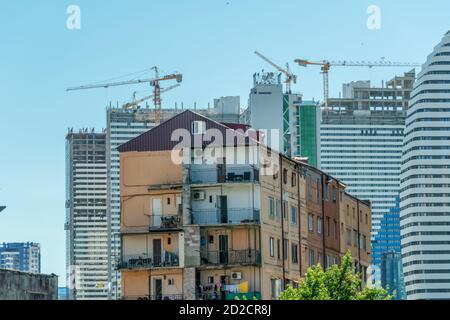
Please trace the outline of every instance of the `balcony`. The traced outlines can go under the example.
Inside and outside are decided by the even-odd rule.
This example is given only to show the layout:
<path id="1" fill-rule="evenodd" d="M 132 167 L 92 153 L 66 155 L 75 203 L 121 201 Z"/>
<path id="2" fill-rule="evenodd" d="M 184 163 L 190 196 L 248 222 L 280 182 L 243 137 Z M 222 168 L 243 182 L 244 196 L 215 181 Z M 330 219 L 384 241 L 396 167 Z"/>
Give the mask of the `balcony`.
<path id="1" fill-rule="evenodd" d="M 122 300 L 154 300 L 158 301 L 165 300 L 183 300 L 184 298 L 182 294 L 161 294 L 159 295 L 138 295 L 126 296 L 122 297 Z"/>
<path id="2" fill-rule="evenodd" d="M 231 165 L 227 166 L 215 165 L 192 165 L 190 172 L 190 184 L 205 184 L 228 183 L 248 183 L 255 182 L 259 181 L 259 170 L 250 165 Z"/>
<path id="3" fill-rule="evenodd" d="M 261 256 L 259 250 L 248 249 L 246 250 L 240 250 L 218 251 L 209 251 L 201 253 L 201 261 L 202 265 L 208 266 L 229 265 L 259 265 L 261 262 Z"/>
<path id="4" fill-rule="evenodd" d="M 260 219 L 260 213 L 259 209 L 249 208 L 221 209 L 214 208 L 212 209 L 207 209 L 195 210 L 192 215 L 192 220 L 193 224 L 205 225 L 228 224 L 236 224 L 255 223 L 259 223 Z"/>
<path id="5" fill-rule="evenodd" d="M 160 256 L 156 255 L 151 256 L 143 255 L 131 255 L 123 256 L 119 262 L 117 268 L 120 269 L 143 269 L 162 268 L 179 267 L 180 264 L 178 256 L 172 253 L 166 252 L 165 254 Z"/>
<path id="6" fill-rule="evenodd" d="M 182 227 L 182 220 L 181 215 L 153 215 L 151 216 L 150 217 L 150 224 L 149 231 L 161 231 L 180 230 Z"/>

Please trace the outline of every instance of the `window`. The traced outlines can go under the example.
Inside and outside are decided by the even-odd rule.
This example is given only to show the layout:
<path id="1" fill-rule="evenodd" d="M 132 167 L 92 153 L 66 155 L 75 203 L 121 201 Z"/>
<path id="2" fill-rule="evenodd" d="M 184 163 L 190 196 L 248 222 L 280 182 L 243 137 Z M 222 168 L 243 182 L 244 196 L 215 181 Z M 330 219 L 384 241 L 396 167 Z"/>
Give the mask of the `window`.
<path id="1" fill-rule="evenodd" d="M 296 180 L 296 176 L 295 172 L 292 172 L 291 179 L 291 186 L 294 187 L 295 187 L 297 182 Z"/>
<path id="2" fill-rule="evenodd" d="M 335 220 L 333 220 L 333 229 L 334 239 L 337 239 L 337 221 Z"/>
<path id="3" fill-rule="evenodd" d="M 333 257 L 333 264 L 336 265 L 338 264 L 338 258 L 337 257 Z"/>
<path id="4" fill-rule="evenodd" d="M 278 198 L 276 201 L 276 216 L 278 220 L 280 218 L 281 204 L 280 200 Z"/>
<path id="5" fill-rule="evenodd" d="M 310 266 L 314 266 L 315 262 L 314 250 L 310 249 L 309 252 L 309 264 Z"/>
<path id="6" fill-rule="evenodd" d="M 287 201 L 283 201 L 283 220 L 287 220 L 287 213 L 288 203 Z"/>
<path id="7" fill-rule="evenodd" d="M 291 207 L 291 224 L 296 225 L 297 225 L 297 207 Z"/>
<path id="8" fill-rule="evenodd" d="M 281 279 L 271 279 L 271 292 L 272 298 L 278 300 L 280 297 L 282 289 L 281 286 Z"/>
<path id="9" fill-rule="evenodd" d="M 351 230 L 347 228 L 346 231 L 346 244 L 347 246 L 351 246 Z"/>
<path id="10" fill-rule="evenodd" d="M 329 193 L 329 186 L 327 183 L 324 188 L 324 198 L 327 202 L 328 201 Z"/>
<path id="11" fill-rule="evenodd" d="M 212 203 L 213 201 L 213 197 L 211 194 L 209 197 L 209 203 Z"/>
<path id="12" fill-rule="evenodd" d="M 367 238 L 364 234 L 363 236 L 363 250 L 366 251 L 367 249 Z"/>
<path id="13" fill-rule="evenodd" d="M 208 283 L 210 284 L 214 284 L 214 277 L 213 276 L 209 276 L 208 279 Z"/>
<path id="14" fill-rule="evenodd" d="M 368 224 L 368 214 L 365 214 L 365 224 Z"/>
<path id="15" fill-rule="evenodd" d="M 281 260 L 281 250 L 280 246 L 281 242 L 280 244 L 280 239 L 277 239 L 277 259 L 280 260 Z"/>
<path id="16" fill-rule="evenodd" d="M 269 218 L 273 220 L 274 220 L 275 214 L 275 208 L 274 199 L 273 197 L 269 197 L 268 200 L 269 214 Z"/>
<path id="17" fill-rule="evenodd" d="M 335 187 L 333 185 L 332 190 L 332 194 L 333 202 L 336 203 L 337 197 L 337 191 Z"/>
<path id="18" fill-rule="evenodd" d="M 170 286 L 174 285 L 175 282 L 173 278 L 169 278 L 168 281 L 168 285 Z"/>
<path id="19" fill-rule="evenodd" d="M 296 244 L 292 244 L 291 249 L 292 263 L 293 263 L 297 264 L 298 262 L 298 245 Z"/>
<path id="20" fill-rule="evenodd" d="M 330 219 L 328 216 L 326 222 L 325 229 L 327 238 L 328 237 L 330 236 Z"/>
<path id="21" fill-rule="evenodd" d="M 358 243 L 358 232 L 355 230 L 353 230 L 353 246 L 356 247 L 357 247 Z"/>
<path id="22" fill-rule="evenodd" d="M 214 242 L 214 236 L 210 235 L 209 238 L 209 244 L 213 244 Z"/>
<path id="23" fill-rule="evenodd" d="M 329 255 L 326 255 L 325 268 L 328 269 L 331 265 L 330 266 L 331 260 L 331 259 Z"/>
<path id="24" fill-rule="evenodd" d="M 274 238 L 270 237 L 269 243 L 270 257 L 274 257 Z"/>
<path id="25" fill-rule="evenodd" d="M 170 245 L 171 245 L 171 237 L 168 237 L 167 240 L 167 244 Z"/>
<path id="26" fill-rule="evenodd" d="M 171 199 L 169 196 L 167 199 L 167 205 L 170 205 L 171 203 Z"/>
<path id="27" fill-rule="evenodd" d="M 308 230 L 311 232 L 313 232 L 314 228 L 313 227 L 313 217 L 310 213 L 308 216 Z"/>
<path id="28" fill-rule="evenodd" d="M 317 232 L 319 235 L 322 234 L 322 220 L 321 218 L 317 218 Z"/>
<path id="29" fill-rule="evenodd" d="M 283 183 L 286 184 L 287 184 L 288 169 L 287 171 L 287 169 L 283 169 Z"/>
<path id="30" fill-rule="evenodd" d="M 284 239 L 283 244 L 283 251 L 284 259 L 287 260 L 288 258 L 288 240 L 286 239 Z"/>
<path id="31" fill-rule="evenodd" d="M 320 252 L 318 255 L 318 265 L 319 263 L 322 267 L 323 266 L 322 261 L 322 255 Z"/>
<path id="32" fill-rule="evenodd" d="M 206 122 L 202 121 L 193 121 L 192 124 L 192 134 L 204 134 L 206 130 Z"/>

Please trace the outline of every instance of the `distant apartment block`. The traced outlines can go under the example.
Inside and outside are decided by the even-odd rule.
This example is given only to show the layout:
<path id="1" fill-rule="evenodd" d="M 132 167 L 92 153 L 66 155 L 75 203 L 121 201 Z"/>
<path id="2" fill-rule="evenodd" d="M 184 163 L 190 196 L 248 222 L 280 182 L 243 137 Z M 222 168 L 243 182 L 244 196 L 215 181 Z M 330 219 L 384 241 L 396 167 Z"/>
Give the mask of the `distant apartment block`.
<path id="1" fill-rule="evenodd" d="M 25 243 L 4 243 L 0 244 L 0 269 L 3 269 L 19 271 L 31 273 L 36 273 L 36 274 L 41 272 L 41 260 L 40 245 L 36 243 L 30 242 Z"/>
<path id="2" fill-rule="evenodd" d="M 254 85 L 250 93 L 248 103 L 248 107 L 241 116 L 241 122 L 246 123 L 259 130 L 278 130 L 278 136 L 273 136 L 268 132 L 265 140 L 266 144 L 288 156 L 293 157 L 303 157 L 308 158 L 308 163 L 315 167 L 320 167 L 320 109 L 318 103 L 311 101 L 302 101 L 302 95 L 293 93 L 283 93 L 283 87 L 281 82 L 280 75 L 272 73 L 256 73 L 254 76 Z"/>
<path id="3" fill-rule="evenodd" d="M 296 286 L 308 267 L 320 263 L 324 268 L 339 263 L 343 254 L 350 250 L 353 255 L 353 266 L 364 274 L 371 262 L 369 244 L 371 216 L 370 204 L 348 195 L 344 184 L 310 165 L 298 161 L 271 150 L 256 141 L 260 138 L 259 132 L 249 131 L 245 134 L 235 129 L 248 129 L 248 126 L 216 122 L 190 110 L 184 112 L 120 146 L 120 227 L 121 249 L 117 265 L 121 275 L 121 298 L 133 300 L 207 300 L 244 298 L 277 299 L 284 287 L 290 284 Z M 183 151 L 171 153 L 180 140 L 170 141 L 171 133 L 178 129 L 188 133 L 190 137 L 181 144 Z M 228 143 L 209 139 L 211 129 L 217 134 L 233 138 Z"/>
<path id="4" fill-rule="evenodd" d="M 107 111 L 106 161 L 107 165 L 107 204 L 108 220 L 107 224 L 108 228 L 108 255 L 109 259 L 108 264 L 108 282 L 112 283 L 110 298 L 115 299 L 120 297 L 120 274 L 117 270 L 116 262 L 120 256 L 120 168 L 119 153 L 116 148 L 147 131 L 155 126 L 155 110 L 148 108 L 140 108 L 131 110 L 109 107 Z M 198 109 L 194 106 L 196 112 L 206 115 L 212 119 L 223 122 L 236 123 L 239 121 L 240 111 L 240 97 L 230 96 L 215 99 L 213 107 Z M 185 111 L 185 106 L 182 104 L 170 109 L 163 109 L 161 113 L 162 122 L 166 121 L 178 114 Z"/>
<path id="5" fill-rule="evenodd" d="M 372 87 L 369 81 L 360 81 L 344 85 L 344 94 L 343 98 L 328 100 L 328 109 L 323 109 L 320 135 L 321 145 L 321 169 L 344 182 L 347 186 L 347 191 L 360 199 L 370 200 L 372 207 L 372 239 L 381 228 L 381 219 L 395 206 L 397 197 L 400 191 L 400 172 L 406 111 L 410 97 L 415 75 L 413 70 L 400 77 L 396 77 L 380 87 Z"/>
<path id="6" fill-rule="evenodd" d="M 67 285 L 69 289 L 68 298 L 78 300 L 94 300 L 107 299 L 108 295 L 107 263 L 108 259 L 107 241 L 106 186 L 107 178 L 106 155 L 106 132 L 96 132 L 90 129 L 81 129 L 78 133 L 70 129 L 66 137 L 66 220 L 65 224 L 66 236 L 66 245 Z"/>
<path id="7" fill-rule="evenodd" d="M 54 275 L 55 274 L 48 275 L 9 270 L 0 270 L 0 300 L 58 300 L 58 276 Z"/>

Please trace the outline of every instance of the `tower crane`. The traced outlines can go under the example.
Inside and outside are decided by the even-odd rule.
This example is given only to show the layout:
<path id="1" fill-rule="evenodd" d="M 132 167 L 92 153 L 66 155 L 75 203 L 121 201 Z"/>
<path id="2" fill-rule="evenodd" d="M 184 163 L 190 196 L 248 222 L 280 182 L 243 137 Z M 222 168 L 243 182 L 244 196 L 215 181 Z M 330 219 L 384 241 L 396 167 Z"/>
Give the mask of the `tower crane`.
<path id="1" fill-rule="evenodd" d="M 91 85 L 87 85 L 75 87 L 68 88 L 67 91 L 72 91 L 89 89 L 102 88 L 107 88 L 117 86 L 140 84 L 147 83 L 153 87 L 153 95 L 148 98 L 153 98 L 155 109 L 155 121 L 158 126 L 161 122 L 161 93 L 169 90 L 169 88 L 162 90 L 160 84 L 161 81 L 175 80 L 179 83 L 181 83 L 183 78 L 181 74 L 176 73 L 167 75 L 160 77 L 159 75 L 159 71 L 157 67 L 152 68 L 155 72 L 155 77 L 150 79 L 140 79 L 125 81 L 110 83 L 99 84 Z"/>
<path id="2" fill-rule="evenodd" d="M 320 62 L 312 62 L 308 60 L 302 59 L 296 59 L 294 62 L 303 67 L 307 67 L 309 65 L 316 65 L 321 66 L 321 72 L 323 75 L 323 88 L 324 94 L 325 108 L 328 109 L 329 89 L 329 73 L 331 66 L 352 67 L 367 67 L 371 68 L 376 67 L 418 67 L 422 65 L 418 63 L 390 62 L 388 61 L 371 62 L 361 61 L 332 61 L 324 60 Z"/>
<path id="3" fill-rule="evenodd" d="M 265 61 L 271 65 L 276 69 L 285 75 L 286 79 L 285 81 L 286 87 L 286 92 L 288 93 L 292 93 L 291 88 L 291 83 L 292 83 L 296 84 L 297 80 L 297 76 L 290 72 L 289 64 L 287 62 L 286 67 L 285 69 L 284 69 L 273 62 L 263 55 L 257 51 L 255 51 L 255 54 Z"/>
<path id="4" fill-rule="evenodd" d="M 131 109 L 136 107 L 141 103 L 147 100 L 154 98 L 154 94 L 147 96 L 137 100 L 133 100 L 132 102 L 127 103 L 122 106 L 123 109 Z M 160 90 L 160 93 L 163 93 L 171 90 L 175 88 L 180 86 L 180 84 L 176 84 L 169 87 Z"/>

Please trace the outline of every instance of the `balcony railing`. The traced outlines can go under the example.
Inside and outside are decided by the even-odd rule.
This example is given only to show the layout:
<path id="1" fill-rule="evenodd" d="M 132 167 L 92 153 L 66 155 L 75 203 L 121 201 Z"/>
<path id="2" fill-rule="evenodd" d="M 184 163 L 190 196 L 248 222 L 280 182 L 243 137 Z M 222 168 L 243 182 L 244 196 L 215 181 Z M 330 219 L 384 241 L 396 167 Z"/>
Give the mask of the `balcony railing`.
<path id="1" fill-rule="evenodd" d="M 182 227 L 182 222 L 181 215 L 151 215 L 150 218 L 150 231 L 165 230 L 174 229 L 178 229 Z"/>
<path id="2" fill-rule="evenodd" d="M 217 251 L 209 251 L 201 253 L 201 259 L 202 265 L 259 265 L 261 262 L 261 256 L 259 250 L 250 249 L 245 250 L 239 250 Z"/>
<path id="3" fill-rule="evenodd" d="M 192 216 L 192 223 L 201 225 L 216 224 L 231 224 L 254 223 L 258 223 L 260 220 L 260 213 L 259 209 L 249 208 L 236 208 L 232 209 L 210 209 L 194 210 Z"/>
<path id="4" fill-rule="evenodd" d="M 215 165 L 192 165 L 190 172 L 190 180 L 191 184 L 204 184 L 227 183 L 250 182 L 254 182 L 259 181 L 259 170 L 250 165 L 231 165 L 222 167 Z"/>
<path id="5" fill-rule="evenodd" d="M 184 298 L 182 294 L 160 294 L 158 295 L 138 295 L 124 296 L 123 295 L 122 300 L 183 300 Z"/>
<path id="6" fill-rule="evenodd" d="M 179 267 L 179 257 L 175 254 L 167 252 L 163 255 L 155 255 L 151 256 L 143 255 L 127 255 L 122 257 L 117 266 L 118 269 L 139 269 L 156 268 L 175 267 Z"/>

